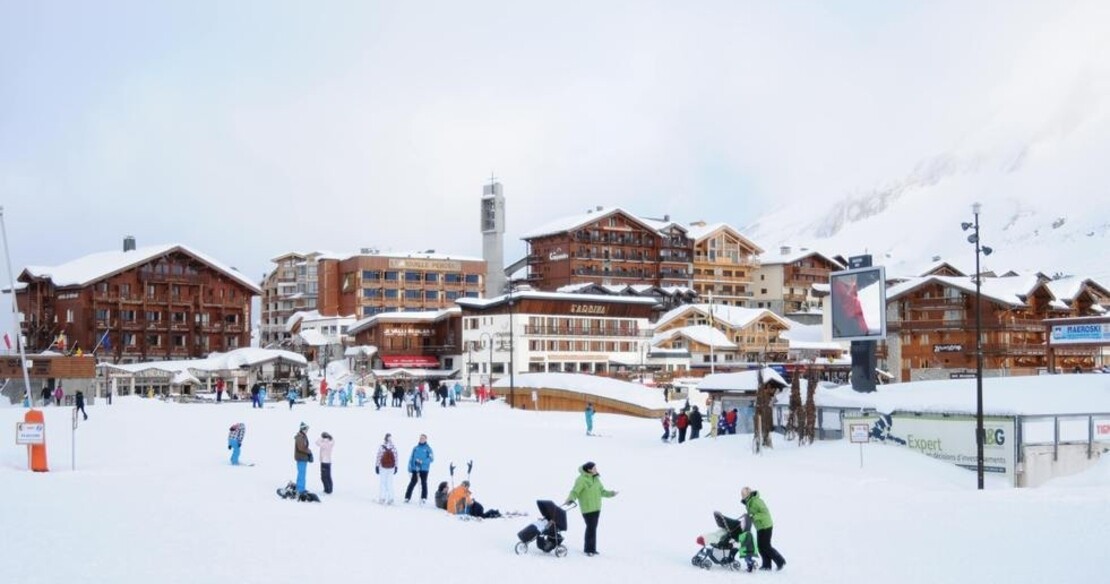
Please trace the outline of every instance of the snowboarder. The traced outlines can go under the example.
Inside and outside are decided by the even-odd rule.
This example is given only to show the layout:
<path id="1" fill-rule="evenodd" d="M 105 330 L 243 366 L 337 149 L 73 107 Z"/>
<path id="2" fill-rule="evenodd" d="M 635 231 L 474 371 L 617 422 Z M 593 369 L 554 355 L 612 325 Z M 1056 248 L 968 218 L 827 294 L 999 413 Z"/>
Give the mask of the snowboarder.
<path id="1" fill-rule="evenodd" d="M 421 486 L 421 504 L 425 504 L 428 492 L 427 485 L 427 479 L 431 464 L 434 460 L 433 450 L 427 442 L 426 434 L 421 434 L 418 443 L 413 449 L 408 464 L 408 470 L 412 474 L 406 491 L 404 503 L 409 503 L 413 491 L 418 480 Z"/>
<path id="2" fill-rule="evenodd" d="M 741 492 L 743 502 L 756 530 L 757 538 L 757 548 L 762 558 L 761 570 L 770 570 L 773 562 L 777 570 L 782 570 L 786 563 L 784 557 L 773 547 L 771 542 L 772 538 L 773 524 L 771 516 L 765 504 L 757 492 L 745 486 Z"/>
<path id="3" fill-rule="evenodd" d="M 699 437 L 703 423 L 703 417 L 697 406 L 693 406 L 689 418 L 689 425 L 691 433 L 690 438 L 691 440 L 699 438 Z"/>
<path id="4" fill-rule="evenodd" d="M 85 402 L 84 395 L 82 391 L 78 390 L 75 394 L 75 410 L 80 411 L 83 416 L 84 421 L 88 419 L 87 413 L 85 411 Z"/>
<path id="5" fill-rule="evenodd" d="M 230 462 L 231 465 L 239 465 L 240 450 L 245 436 L 245 423 L 234 423 L 229 429 L 228 442 L 228 449 L 232 451 Z"/>
<path id="6" fill-rule="evenodd" d="M 606 490 L 601 482 L 595 463 L 587 461 L 582 467 L 573 487 L 564 504 L 568 505 L 577 500 L 586 526 L 585 533 L 584 551 L 588 557 L 598 555 L 596 544 L 596 533 L 601 507 L 601 500 L 605 497 L 613 497 L 617 495 L 617 491 Z"/>
<path id="7" fill-rule="evenodd" d="M 294 456 L 297 470 L 296 487 L 298 495 L 304 493 L 306 489 L 306 478 L 307 464 L 313 461 L 313 456 L 309 446 L 307 431 L 309 427 L 306 423 L 302 422 L 298 432 L 295 436 L 295 449 Z"/>
<path id="8" fill-rule="evenodd" d="M 392 505 L 394 500 L 392 482 L 393 484 L 393 477 L 398 471 L 397 466 L 398 454 L 396 449 L 391 440 L 391 434 L 387 433 L 385 435 L 383 444 L 379 447 L 376 460 L 375 472 L 379 477 L 380 486 L 379 497 L 379 503 L 384 504 Z"/>
<path id="9" fill-rule="evenodd" d="M 333 484 L 331 474 L 331 454 L 334 444 L 332 436 L 327 432 L 323 432 L 320 438 L 315 442 L 319 449 L 321 460 L 321 479 L 324 489 L 324 494 L 331 494 L 333 489 Z"/>
<path id="10" fill-rule="evenodd" d="M 595 411 L 592 405 L 592 403 L 588 403 L 585 409 L 585 416 L 587 435 L 592 435 L 593 419 Z"/>

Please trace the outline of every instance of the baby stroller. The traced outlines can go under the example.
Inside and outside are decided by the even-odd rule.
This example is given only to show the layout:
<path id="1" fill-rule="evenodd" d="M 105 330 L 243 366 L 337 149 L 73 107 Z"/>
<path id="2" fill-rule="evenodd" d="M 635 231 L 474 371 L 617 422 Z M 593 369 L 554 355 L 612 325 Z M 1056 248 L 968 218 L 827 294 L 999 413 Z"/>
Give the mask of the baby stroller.
<path id="1" fill-rule="evenodd" d="M 691 560 L 692 565 L 709 570 L 714 564 L 726 567 L 734 571 L 745 571 L 750 572 L 754 569 L 757 552 L 754 539 L 751 532 L 751 522 L 747 513 L 736 519 L 729 518 L 718 512 L 714 512 L 714 518 L 719 529 L 711 533 L 699 536 L 696 541 L 702 548 Z"/>
<path id="2" fill-rule="evenodd" d="M 546 553 L 554 552 L 556 557 L 565 557 L 568 550 L 563 544 L 564 538 L 562 534 L 567 528 L 566 510 L 550 500 L 538 500 L 537 503 L 542 519 L 527 526 L 517 534 L 519 541 L 515 546 L 515 551 L 518 555 L 528 553 L 529 542 L 535 541 L 537 548 Z"/>

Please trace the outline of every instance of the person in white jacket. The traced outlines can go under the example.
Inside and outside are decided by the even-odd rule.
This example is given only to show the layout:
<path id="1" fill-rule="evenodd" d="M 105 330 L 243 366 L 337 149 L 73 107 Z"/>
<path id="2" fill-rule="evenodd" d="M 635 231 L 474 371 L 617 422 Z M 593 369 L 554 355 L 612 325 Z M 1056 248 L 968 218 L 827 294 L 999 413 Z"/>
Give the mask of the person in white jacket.
<path id="1" fill-rule="evenodd" d="M 332 451 L 334 444 L 332 436 L 327 432 L 323 432 L 320 438 L 316 441 L 320 454 L 321 479 L 323 484 L 325 494 L 331 494 L 333 490 L 333 485 L 331 473 Z"/>
<path id="2" fill-rule="evenodd" d="M 379 447 L 376 458 L 375 471 L 379 478 L 380 486 L 379 503 L 388 505 L 392 505 L 394 501 L 393 488 L 393 477 L 398 471 L 398 465 L 399 457 L 398 452 L 391 440 L 391 434 L 387 433 L 384 438 L 383 444 Z"/>

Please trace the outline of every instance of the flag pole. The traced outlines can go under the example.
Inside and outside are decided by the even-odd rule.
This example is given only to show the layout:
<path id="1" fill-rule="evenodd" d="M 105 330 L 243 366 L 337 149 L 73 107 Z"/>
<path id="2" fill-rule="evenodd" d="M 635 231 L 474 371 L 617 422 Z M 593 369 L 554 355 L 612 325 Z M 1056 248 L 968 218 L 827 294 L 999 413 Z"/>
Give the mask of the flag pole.
<path id="1" fill-rule="evenodd" d="M 24 378 L 26 399 L 28 408 L 33 408 L 33 402 L 24 345 L 21 341 L 22 335 L 22 329 L 17 308 L 15 283 L 12 268 L 6 230 L 6 225 L 3 206 L 0 206 L 0 235 L 2 235 L 7 269 L 10 283 L 12 314 L 13 321 L 16 327 L 15 331 L 17 335 L 16 342 L 19 350 L 22 373 Z"/>

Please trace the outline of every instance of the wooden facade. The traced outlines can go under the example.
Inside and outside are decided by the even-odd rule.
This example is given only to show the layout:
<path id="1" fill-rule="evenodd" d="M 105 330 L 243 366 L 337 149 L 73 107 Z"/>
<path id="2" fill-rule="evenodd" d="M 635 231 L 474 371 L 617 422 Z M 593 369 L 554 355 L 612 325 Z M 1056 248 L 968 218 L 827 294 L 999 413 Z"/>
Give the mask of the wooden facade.
<path id="1" fill-rule="evenodd" d="M 134 262 L 79 283 L 55 283 L 49 274 L 54 270 L 64 271 L 66 266 L 33 272 L 25 269 L 18 280 L 26 285 L 15 294 L 19 310 L 25 315 L 23 331 L 30 353 L 49 349 L 90 352 L 97 347 L 96 354 L 114 362 L 127 362 L 205 357 L 211 352 L 250 346 L 251 299 L 260 290 L 238 275 L 210 263 L 184 246 L 166 246 L 122 252 L 134 255 Z"/>
<path id="2" fill-rule="evenodd" d="M 415 313 L 381 314 L 361 320 L 349 329 L 349 334 L 354 335 L 355 345 L 371 345 L 379 348 L 376 360 L 380 362 L 382 357 L 407 356 L 431 356 L 441 363 L 444 358 L 458 355 L 461 351 L 462 340 L 461 311 L 456 308 L 435 312 Z"/>
<path id="3" fill-rule="evenodd" d="M 515 388 L 511 392 L 509 387 L 499 384 L 495 389 L 497 395 L 515 408 L 540 411 L 584 412 L 586 404 L 592 404 L 596 413 L 605 413 L 626 415 L 644 418 L 661 418 L 666 409 L 654 409 L 614 399 L 564 389 L 548 388 Z"/>
<path id="4" fill-rule="evenodd" d="M 465 258 L 453 259 L 446 256 L 434 256 L 426 254 L 392 255 L 363 254 L 344 259 L 321 259 L 319 263 L 319 309 L 322 315 L 354 315 L 359 318 L 397 311 L 430 311 L 453 307 L 456 299 L 480 297 L 483 290 L 486 271 L 486 261 L 477 259 Z"/>
<path id="5" fill-rule="evenodd" d="M 715 349 L 718 365 L 722 362 L 782 362 L 787 360 L 789 351 L 789 341 L 781 335 L 791 328 L 788 322 L 768 310 L 749 309 L 725 307 L 714 307 L 714 319 L 710 322 L 708 305 L 700 304 L 683 308 L 656 328 L 656 334 L 692 326 L 711 325 L 722 332 L 729 341 L 735 344 L 736 348 L 725 352 Z M 672 340 L 657 345 L 663 349 L 688 348 L 692 355 L 710 352 L 707 345 L 691 341 L 680 347 Z M 745 318 L 729 319 L 724 315 L 741 312 Z"/>
<path id="6" fill-rule="evenodd" d="M 755 269 L 759 264 L 758 255 L 764 251 L 730 226 L 721 224 L 695 236 L 693 263 L 693 288 L 701 299 L 712 298 L 714 302 L 723 305 L 746 306 L 753 295 L 751 287 Z M 692 231 L 705 228 L 704 223 L 692 224 Z"/>
<path id="7" fill-rule="evenodd" d="M 648 284 L 658 286 L 690 286 L 692 274 L 693 242 L 681 226 L 671 223 L 659 227 L 619 209 L 606 212 L 600 210 L 582 222 L 559 231 L 525 238 L 528 247 L 529 283 L 537 289 L 552 291 L 567 285 L 590 282 L 601 284 Z"/>
<path id="8" fill-rule="evenodd" d="M 967 371 L 976 369 L 976 296 L 973 284 L 953 285 L 957 278 L 938 278 L 934 276 L 888 299 L 888 338 L 897 338 L 900 363 L 889 364 L 900 368 L 900 380 L 909 381 L 913 369 L 946 369 Z M 1110 306 L 1110 293 L 1096 283 L 1087 281 L 1072 299 L 1062 300 L 1054 295 L 1046 278 L 1039 278 L 1026 290 L 1015 293 L 1012 299 L 1006 295 L 989 293 L 982 294 L 981 318 L 984 370 L 997 374 L 1033 374 L 1048 367 L 1045 319 L 1097 315 L 1105 313 L 1094 306 Z M 1098 351 L 1096 347 L 1075 346 L 1064 349 L 1057 355 L 1058 365 L 1068 370 L 1077 367 L 1085 371 L 1095 366 Z M 984 290 L 993 289 L 1006 278 L 984 278 Z"/>

